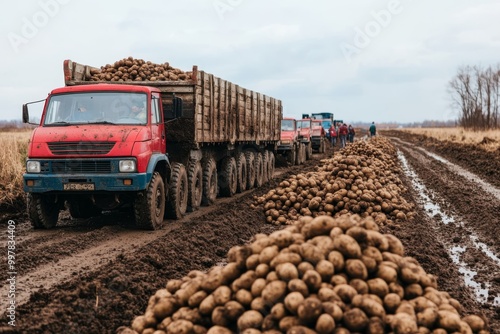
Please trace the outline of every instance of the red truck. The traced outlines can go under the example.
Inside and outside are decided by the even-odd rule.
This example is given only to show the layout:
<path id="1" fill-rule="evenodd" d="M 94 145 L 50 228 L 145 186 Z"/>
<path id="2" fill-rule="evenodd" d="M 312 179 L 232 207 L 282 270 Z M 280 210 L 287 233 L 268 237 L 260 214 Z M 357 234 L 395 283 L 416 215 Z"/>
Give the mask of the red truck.
<path id="1" fill-rule="evenodd" d="M 299 120 L 297 122 L 297 127 L 299 130 L 299 134 L 301 143 L 305 146 L 306 156 L 306 160 L 308 160 L 312 158 L 313 149 L 312 140 L 312 120 L 308 118 L 303 118 L 305 119 Z"/>
<path id="2" fill-rule="evenodd" d="M 189 77 L 181 81 L 133 81 L 105 83 L 91 80 L 91 72 L 97 68 L 66 60 L 63 64 L 65 87 L 55 89 L 41 102 L 45 102 L 39 126 L 32 132 L 24 177 L 24 189 L 28 195 L 28 213 L 34 228 L 52 228 L 57 224 L 59 212 L 67 206 L 72 218 L 87 218 L 108 210 L 129 207 L 133 210 L 137 227 L 153 230 L 161 228 L 164 218 L 179 219 L 189 210 L 196 210 L 199 206 L 212 204 L 218 195 L 227 196 L 261 185 L 273 176 L 275 155 L 280 136 L 280 128 L 282 117 L 282 101 L 244 88 L 193 67 Z M 23 122 L 29 122 L 28 108 L 31 103 L 23 104 Z"/>
<path id="3" fill-rule="evenodd" d="M 281 120 L 281 133 L 280 140 L 279 144 L 277 148 L 277 154 L 284 157 L 289 165 L 299 165 L 305 162 L 306 158 L 306 149 L 304 144 L 302 144 L 301 139 L 297 126 L 297 122 L 294 118 L 286 117 Z"/>
<path id="4" fill-rule="evenodd" d="M 320 153 L 325 153 L 326 143 L 326 132 L 323 126 L 323 124 L 321 120 L 312 120 L 311 128 L 312 126 L 311 134 L 311 138 L 312 148 L 316 151 Z"/>

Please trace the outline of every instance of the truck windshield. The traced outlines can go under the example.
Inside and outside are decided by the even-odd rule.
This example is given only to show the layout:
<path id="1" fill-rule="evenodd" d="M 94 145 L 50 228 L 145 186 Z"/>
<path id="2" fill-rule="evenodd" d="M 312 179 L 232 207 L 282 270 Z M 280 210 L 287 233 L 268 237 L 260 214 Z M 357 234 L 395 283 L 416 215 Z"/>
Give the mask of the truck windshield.
<path id="1" fill-rule="evenodd" d="M 306 128 L 310 128 L 311 126 L 311 121 L 309 120 L 299 120 L 301 121 L 297 121 L 297 128 L 299 129 Z"/>
<path id="2" fill-rule="evenodd" d="M 79 124 L 147 124 L 147 95 L 143 93 L 113 92 L 86 92 L 84 93 L 70 93 L 54 95 L 51 96 L 48 104 L 44 121 L 44 125 L 53 126 Z"/>
<path id="3" fill-rule="evenodd" d="M 281 125 L 281 131 L 293 131 L 295 129 L 294 124 L 294 120 L 282 120 Z"/>

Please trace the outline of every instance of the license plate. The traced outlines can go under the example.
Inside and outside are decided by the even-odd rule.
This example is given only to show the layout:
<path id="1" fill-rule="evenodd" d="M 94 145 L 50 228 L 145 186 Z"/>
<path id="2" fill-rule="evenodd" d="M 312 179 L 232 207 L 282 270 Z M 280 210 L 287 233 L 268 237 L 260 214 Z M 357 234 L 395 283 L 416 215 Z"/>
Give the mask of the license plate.
<path id="1" fill-rule="evenodd" d="M 64 190 L 85 191 L 93 191 L 95 188 L 93 183 L 67 183 L 62 185 Z"/>

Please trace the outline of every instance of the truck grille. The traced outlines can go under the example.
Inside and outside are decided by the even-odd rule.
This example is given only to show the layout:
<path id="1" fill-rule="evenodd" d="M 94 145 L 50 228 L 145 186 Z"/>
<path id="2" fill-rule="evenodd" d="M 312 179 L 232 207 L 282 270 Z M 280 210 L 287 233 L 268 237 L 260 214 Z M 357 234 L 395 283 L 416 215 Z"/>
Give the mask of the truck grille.
<path id="1" fill-rule="evenodd" d="M 116 143 L 107 141 L 105 142 L 54 142 L 48 143 L 49 148 L 54 155 L 100 155 L 109 153 L 115 144 Z"/>
<path id="2" fill-rule="evenodd" d="M 64 174 L 83 173 L 110 173 L 112 170 L 112 166 L 111 161 L 80 160 L 63 160 L 59 161 L 54 161 L 46 164 L 50 166 L 42 166 L 43 172 L 47 172 Z"/>

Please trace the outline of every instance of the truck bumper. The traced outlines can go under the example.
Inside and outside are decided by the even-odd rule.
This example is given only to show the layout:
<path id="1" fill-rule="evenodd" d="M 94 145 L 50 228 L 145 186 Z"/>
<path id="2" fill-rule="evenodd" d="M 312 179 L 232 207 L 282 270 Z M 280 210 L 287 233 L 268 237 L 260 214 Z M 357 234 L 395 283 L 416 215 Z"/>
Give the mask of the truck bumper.
<path id="1" fill-rule="evenodd" d="M 313 137 L 311 138 L 312 148 L 315 149 L 316 149 L 320 147 L 321 146 L 321 142 L 322 138 L 320 137 Z"/>
<path id="2" fill-rule="evenodd" d="M 146 189 L 148 183 L 151 177 L 150 173 L 131 173 L 127 174 L 123 173 L 117 174 L 87 174 L 83 175 L 73 174 L 52 174 L 48 175 L 44 174 L 23 174 L 23 187 L 25 192 L 41 193 L 48 192 L 77 193 L 102 192 L 108 191 L 117 192 L 138 191 Z"/>

